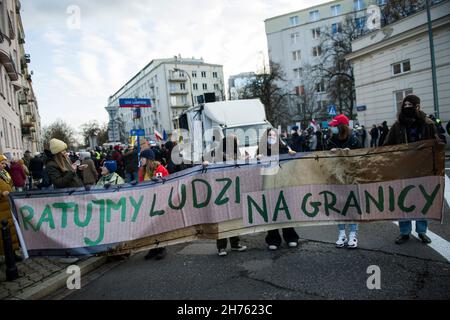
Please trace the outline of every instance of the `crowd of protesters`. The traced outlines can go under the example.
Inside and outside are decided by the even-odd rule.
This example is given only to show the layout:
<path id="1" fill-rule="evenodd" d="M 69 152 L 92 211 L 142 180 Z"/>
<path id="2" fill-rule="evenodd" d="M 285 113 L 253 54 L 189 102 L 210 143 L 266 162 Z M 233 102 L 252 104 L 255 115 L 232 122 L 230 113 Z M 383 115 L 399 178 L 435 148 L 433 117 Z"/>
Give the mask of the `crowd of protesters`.
<path id="1" fill-rule="evenodd" d="M 85 187 L 87 191 L 91 188 L 102 188 L 127 183 L 137 183 L 165 177 L 190 166 L 174 163 L 171 156 L 175 147 L 179 148 L 178 144 L 169 138 L 167 142 L 158 144 L 141 138 L 139 159 L 137 145 L 101 147 L 77 153 L 69 150 L 66 143 L 57 139 L 50 140 L 43 154 L 37 153 L 32 157 L 28 150 L 23 159 L 13 158 L 9 159 L 3 155 L 0 156 L 0 207 L 2 219 L 9 217 L 6 198 L 9 192 L 31 189 L 55 189 Z M 420 109 L 420 100 L 417 96 L 411 95 L 404 98 L 397 120 L 389 130 L 386 121 L 379 125 L 373 125 L 369 131 L 363 126 L 355 125 L 351 129 L 349 117 L 340 114 L 327 124 L 327 128 L 322 128 L 314 123 L 305 128 L 293 126 L 290 133 L 285 132 L 280 134 L 276 129 L 268 129 L 261 137 L 256 154 L 257 159 L 274 156 L 274 153 L 294 155 L 299 152 L 305 152 L 327 150 L 335 152 L 340 149 L 344 150 L 406 143 L 435 138 L 445 142 L 445 131 L 439 121 L 432 117 L 427 117 Z M 214 152 L 216 162 L 249 158 L 248 154 L 242 155 L 238 147 L 239 143 L 235 135 L 227 135 Z M 299 237 L 294 228 L 282 228 L 282 238 L 278 229 L 267 232 L 266 242 L 270 250 L 277 250 L 284 239 L 289 247 L 296 247 Z M 338 228 L 339 232 L 336 247 L 356 248 L 358 224 L 349 224 L 349 237 L 347 238 L 345 224 L 339 224 Z M 404 221 L 400 223 L 400 234 L 396 241 L 397 245 L 407 241 L 411 232 L 411 222 Z M 416 227 L 420 238 L 425 244 L 432 241 L 426 236 L 427 224 L 424 220 L 417 222 Z M 146 259 L 162 259 L 166 254 L 165 248 L 159 248 L 148 251 Z M 241 245 L 239 237 L 233 237 L 229 239 L 232 250 L 244 251 L 246 246 Z M 226 256 L 227 239 L 217 240 L 218 255 Z M 209 165 L 209 161 L 204 161 L 203 166 Z"/>

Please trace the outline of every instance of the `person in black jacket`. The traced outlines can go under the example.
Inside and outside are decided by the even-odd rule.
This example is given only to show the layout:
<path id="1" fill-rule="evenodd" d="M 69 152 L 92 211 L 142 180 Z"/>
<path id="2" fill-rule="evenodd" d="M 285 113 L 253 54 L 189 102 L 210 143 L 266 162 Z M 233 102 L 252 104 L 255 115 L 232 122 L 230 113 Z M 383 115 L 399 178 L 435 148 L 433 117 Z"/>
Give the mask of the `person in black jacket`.
<path id="1" fill-rule="evenodd" d="M 261 138 L 259 142 L 257 153 L 256 152 L 258 161 L 264 157 L 270 157 L 277 156 L 281 154 L 287 154 L 294 155 L 297 153 L 289 147 L 285 142 L 280 139 L 275 129 L 268 128 Z M 268 231 L 265 239 L 268 246 L 269 250 L 277 250 L 281 244 L 282 240 L 278 229 Z M 297 247 L 298 243 L 299 237 L 294 228 L 283 228 L 282 231 L 283 235 L 283 239 L 287 242 L 289 247 Z"/>

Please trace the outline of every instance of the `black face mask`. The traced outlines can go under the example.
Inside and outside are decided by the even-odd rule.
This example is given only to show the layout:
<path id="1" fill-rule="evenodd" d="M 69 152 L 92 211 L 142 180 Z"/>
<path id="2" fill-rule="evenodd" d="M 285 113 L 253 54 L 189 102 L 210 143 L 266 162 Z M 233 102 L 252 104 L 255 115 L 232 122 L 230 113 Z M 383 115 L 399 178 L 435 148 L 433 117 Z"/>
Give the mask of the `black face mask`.
<path id="1" fill-rule="evenodd" d="M 416 108 L 408 107 L 410 108 L 404 108 L 402 111 L 403 115 L 408 118 L 417 118 Z"/>

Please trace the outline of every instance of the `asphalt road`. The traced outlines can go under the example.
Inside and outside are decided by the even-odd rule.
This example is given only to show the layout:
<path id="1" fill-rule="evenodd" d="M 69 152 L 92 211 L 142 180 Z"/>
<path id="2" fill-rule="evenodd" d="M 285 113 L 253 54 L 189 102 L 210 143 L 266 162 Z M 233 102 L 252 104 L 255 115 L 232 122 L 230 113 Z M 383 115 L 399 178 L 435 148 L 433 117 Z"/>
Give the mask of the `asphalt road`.
<path id="1" fill-rule="evenodd" d="M 169 247 L 167 257 L 160 261 L 144 261 L 144 253 L 137 254 L 122 262 L 108 264 L 91 274 L 82 277 L 82 289 L 74 291 L 63 290 L 50 297 L 56 299 L 150 299 L 154 300 L 163 299 L 188 300 L 197 299 L 265 299 L 269 300 L 284 299 L 450 299 L 450 262 L 435 250 L 414 238 L 404 245 L 395 245 L 394 240 L 398 234 L 398 227 L 390 221 L 360 225 L 359 248 L 355 250 L 334 248 L 337 235 L 337 226 L 304 227 L 296 229 L 302 239 L 298 248 L 290 249 L 285 246 L 275 252 L 267 251 L 263 233 L 242 237 L 242 242 L 250 248 L 245 252 L 231 252 L 225 257 L 216 256 L 215 241 L 202 241 Z M 443 250 L 450 250 L 450 209 L 445 202 L 444 223 L 431 222 L 428 229 L 444 240 Z M 381 289 L 370 290 L 367 286 L 367 268 L 372 265 L 379 266 L 381 273 Z M 450 160 L 445 166 L 450 169 Z"/>

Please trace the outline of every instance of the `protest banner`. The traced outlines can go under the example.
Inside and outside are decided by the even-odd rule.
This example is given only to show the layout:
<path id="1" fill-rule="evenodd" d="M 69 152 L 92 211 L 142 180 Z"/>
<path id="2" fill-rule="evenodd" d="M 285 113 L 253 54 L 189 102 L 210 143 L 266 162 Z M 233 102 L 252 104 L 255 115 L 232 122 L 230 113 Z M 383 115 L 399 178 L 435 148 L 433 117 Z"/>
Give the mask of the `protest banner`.
<path id="1" fill-rule="evenodd" d="M 281 227 L 326 224 L 342 222 L 362 222 L 407 219 L 442 219 L 444 184 L 444 147 L 434 141 L 422 141 L 414 144 L 355 150 L 335 153 L 327 152 L 300 153 L 294 156 L 282 156 L 278 160 L 244 163 L 239 165 L 229 164 L 210 165 L 205 173 L 202 166 L 197 166 L 170 176 L 165 180 L 152 181 L 137 185 L 112 186 L 108 189 L 94 189 L 87 191 L 83 189 L 14 193 L 10 195 L 11 207 L 19 225 L 24 248 L 31 255 L 85 255 L 99 253 L 116 254 L 202 239 L 215 239 L 264 231 Z"/>

